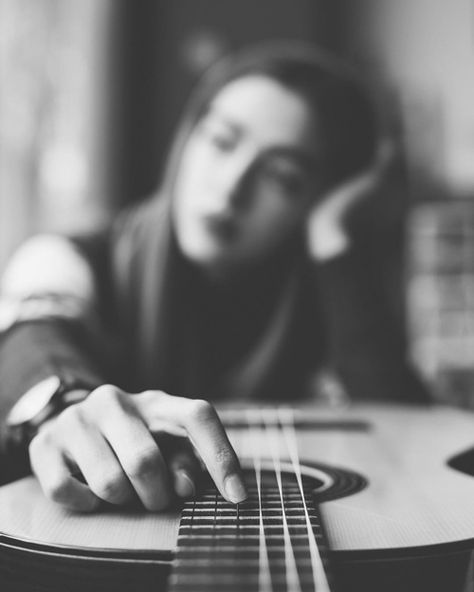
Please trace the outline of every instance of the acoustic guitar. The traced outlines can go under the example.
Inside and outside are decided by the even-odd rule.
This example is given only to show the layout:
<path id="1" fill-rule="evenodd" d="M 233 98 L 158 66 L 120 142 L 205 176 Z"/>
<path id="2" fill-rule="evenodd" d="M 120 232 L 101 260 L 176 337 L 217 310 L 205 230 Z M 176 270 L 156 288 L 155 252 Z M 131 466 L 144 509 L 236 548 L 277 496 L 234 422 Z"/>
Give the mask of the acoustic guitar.
<path id="1" fill-rule="evenodd" d="M 0 589 L 4 592 L 88 592 L 97 591 L 170 592 L 233 591 L 237 592 L 411 591 L 468 592 L 474 589 L 470 561 L 474 540 L 474 415 L 451 408 L 382 406 L 353 406 L 334 410 L 309 408 L 230 408 L 218 410 L 242 461 L 250 498 L 237 507 L 224 501 L 210 482 L 204 484 L 197 498 L 162 514 L 151 514 L 134 507 L 126 510 L 108 507 L 92 515 L 73 514 L 45 498 L 33 476 L 0 487 Z"/>

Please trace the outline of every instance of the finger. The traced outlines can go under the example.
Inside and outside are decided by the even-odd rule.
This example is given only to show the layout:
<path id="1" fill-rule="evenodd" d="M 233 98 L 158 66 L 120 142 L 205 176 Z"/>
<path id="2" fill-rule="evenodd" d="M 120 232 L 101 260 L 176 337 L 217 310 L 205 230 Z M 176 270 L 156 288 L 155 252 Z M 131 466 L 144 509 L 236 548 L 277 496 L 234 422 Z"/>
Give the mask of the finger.
<path id="1" fill-rule="evenodd" d="M 225 498 L 234 503 L 238 503 L 246 499 L 247 495 L 239 462 L 236 454 L 229 441 L 223 426 L 214 408 L 207 401 L 181 398 L 166 394 L 160 391 L 146 391 L 135 396 L 137 407 L 146 421 L 149 417 L 153 422 L 153 417 L 159 417 L 176 424 L 184 428 L 203 461 L 218 489 Z"/>
<path id="2" fill-rule="evenodd" d="M 100 500 L 90 489 L 90 488 L 73 477 L 69 466 L 63 454 L 56 446 L 44 441 L 38 440 L 39 436 L 32 441 L 30 448 L 30 459 L 33 472 L 37 477 L 42 489 L 46 496 L 62 506 L 74 511 L 85 512 L 91 512 L 99 506 Z"/>
<path id="3" fill-rule="evenodd" d="M 185 499 L 195 497 L 198 487 L 199 478 L 202 472 L 201 466 L 193 451 L 189 445 L 179 445 L 176 441 L 174 447 L 169 450 L 165 457 L 173 482 L 174 490 L 177 496 Z"/>
<path id="4" fill-rule="evenodd" d="M 108 395 L 104 398 L 110 398 L 106 414 L 103 414 L 98 422 L 98 427 L 114 452 L 130 483 L 146 509 L 153 511 L 163 510 L 171 501 L 171 487 L 167 468 L 160 450 L 153 437 L 132 403 L 129 396 L 123 395 Z"/>
<path id="5" fill-rule="evenodd" d="M 94 425 L 84 422 L 77 411 L 67 422 L 71 436 L 67 446 L 67 453 L 73 460 L 92 492 L 98 497 L 108 503 L 122 505 L 136 499 L 135 492 L 127 476 L 107 441 Z"/>

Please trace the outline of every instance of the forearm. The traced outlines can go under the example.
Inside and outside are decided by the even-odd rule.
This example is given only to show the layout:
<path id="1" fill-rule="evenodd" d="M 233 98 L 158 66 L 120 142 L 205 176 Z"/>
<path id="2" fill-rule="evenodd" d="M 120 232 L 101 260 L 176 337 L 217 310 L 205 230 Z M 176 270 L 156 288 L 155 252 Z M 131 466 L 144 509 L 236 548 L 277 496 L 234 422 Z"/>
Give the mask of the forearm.
<path id="1" fill-rule="evenodd" d="M 21 323 L 13 327 L 0 338 L 0 383 L 1 405 L 11 406 L 29 388 L 48 376 L 57 375 L 68 381 L 75 381 L 94 384 L 104 382 L 101 373 L 94 362 L 90 353 L 86 353 L 88 346 L 86 333 L 77 322 L 51 318 Z"/>
<path id="2" fill-rule="evenodd" d="M 92 388 L 105 382 L 102 374 L 87 351 L 87 338 L 82 328 L 76 323 L 62 319 L 44 319 L 35 321 L 20 323 L 14 326 L 0 337 L 0 410 L 1 428 L 0 437 L 1 457 L 9 462 L 3 462 L 2 480 L 10 480 L 28 471 L 27 443 L 20 440 L 7 426 L 6 419 L 9 412 L 15 403 L 31 388 L 43 380 L 52 376 L 58 376 L 65 384 L 84 384 Z"/>
<path id="3" fill-rule="evenodd" d="M 46 235 L 30 238 L 14 255 L 1 278 L 0 293 L 0 437 L 2 448 L 7 448 L 11 458 L 13 445 L 17 446 L 18 442 L 12 441 L 6 426 L 6 417 L 15 403 L 32 387 L 48 377 L 56 376 L 64 383 L 78 382 L 94 386 L 103 382 L 97 361 L 101 355 L 100 329 L 97 313 L 97 297 L 93 270 L 89 263 L 69 240 L 63 237 Z"/>

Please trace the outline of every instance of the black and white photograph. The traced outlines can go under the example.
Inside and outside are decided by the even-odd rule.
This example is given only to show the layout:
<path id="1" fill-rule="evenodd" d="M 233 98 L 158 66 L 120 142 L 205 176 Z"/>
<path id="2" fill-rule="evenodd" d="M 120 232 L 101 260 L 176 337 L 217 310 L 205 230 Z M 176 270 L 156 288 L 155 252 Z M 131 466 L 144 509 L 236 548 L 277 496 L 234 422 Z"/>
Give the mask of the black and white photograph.
<path id="1" fill-rule="evenodd" d="M 0 0 L 0 592 L 474 592 L 474 0 Z"/>

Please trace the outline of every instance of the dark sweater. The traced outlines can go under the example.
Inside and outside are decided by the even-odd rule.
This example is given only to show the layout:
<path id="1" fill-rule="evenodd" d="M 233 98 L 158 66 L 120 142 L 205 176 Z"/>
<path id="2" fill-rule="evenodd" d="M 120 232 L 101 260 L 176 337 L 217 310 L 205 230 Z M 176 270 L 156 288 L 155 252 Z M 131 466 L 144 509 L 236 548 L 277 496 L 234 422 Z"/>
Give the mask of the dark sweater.
<path id="1" fill-rule="evenodd" d="M 166 318 L 168 336 L 166 369 L 146 375 L 141 369 L 139 352 L 144 348 L 138 315 L 143 312 L 141 303 L 145 285 L 135 273 L 140 249 L 132 248 L 133 258 L 119 272 L 114 262 L 117 251 L 124 240 L 133 245 L 135 239 L 142 241 L 149 206 L 145 204 L 112 227 L 92 236 L 74 237 L 74 243 L 93 268 L 99 295 L 98 310 L 99 326 L 93 334 L 76 321 L 52 318 L 19 323 L 0 337 L 0 418 L 2 422 L 3 448 L 13 458 L 3 423 L 9 409 L 25 391 L 45 377 L 56 374 L 91 384 L 113 383 L 130 392 L 154 388 L 185 396 L 198 396 L 218 400 L 226 396 L 224 379 L 246 350 L 251 351 L 271 318 L 285 277 L 297 268 L 297 286 L 284 342 L 273 359 L 265 380 L 261 381 L 256 396 L 266 399 L 294 399 L 308 395 L 315 372 L 325 368 L 336 375 L 350 398 L 356 400 L 394 400 L 402 402 L 426 401 L 426 393 L 406 360 L 403 331 L 395 323 L 377 289 L 377 281 L 362 253 L 357 250 L 316 265 L 298 251 L 298 257 L 287 257 L 252 272 L 239 285 L 220 293 L 210 288 L 188 264 L 179 260 L 170 283 L 174 283 L 174 300 Z M 188 360 L 189 343 L 197 340 L 197 347 Z M 20 451 L 20 458 L 12 464 L 24 464 L 25 451 Z M 9 461 L 10 470 L 3 475 L 13 475 Z M 143 274 L 151 273 L 144 265 Z M 144 352 L 153 359 L 154 352 Z"/>

